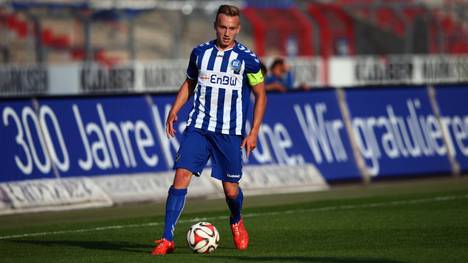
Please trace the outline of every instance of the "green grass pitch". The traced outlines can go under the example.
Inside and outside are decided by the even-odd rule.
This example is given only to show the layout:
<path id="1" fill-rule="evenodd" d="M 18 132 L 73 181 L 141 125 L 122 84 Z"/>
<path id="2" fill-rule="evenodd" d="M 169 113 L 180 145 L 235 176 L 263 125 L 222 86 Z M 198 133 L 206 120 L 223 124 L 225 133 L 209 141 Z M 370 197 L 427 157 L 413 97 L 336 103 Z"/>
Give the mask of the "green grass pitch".
<path id="1" fill-rule="evenodd" d="M 249 250 L 242 251 L 234 249 L 228 224 L 227 209 L 224 200 L 189 200 L 176 230 L 176 250 L 174 254 L 155 257 L 150 255 L 154 240 L 162 234 L 164 208 L 163 204 L 135 204 L 109 208 L 14 215 L 0 217 L 0 262 L 468 262 L 468 176 L 460 178 L 436 178 L 374 183 L 368 186 L 358 185 L 344 185 L 332 187 L 330 191 L 306 193 L 246 197 L 244 213 L 246 226 L 251 238 Z M 185 237 L 186 231 L 191 224 L 201 220 L 211 222 L 218 228 L 221 238 L 218 249 L 211 255 L 201 255 L 192 253 L 186 244 Z"/>

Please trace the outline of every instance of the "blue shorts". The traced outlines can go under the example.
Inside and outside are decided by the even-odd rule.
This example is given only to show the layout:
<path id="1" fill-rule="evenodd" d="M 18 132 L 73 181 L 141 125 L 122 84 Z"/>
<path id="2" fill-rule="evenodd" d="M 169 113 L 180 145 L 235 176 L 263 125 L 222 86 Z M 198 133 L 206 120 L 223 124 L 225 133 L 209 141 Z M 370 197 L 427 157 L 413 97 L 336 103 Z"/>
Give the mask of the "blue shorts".
<path id="1" fill-rule="evenodd" d="M 206 165 L 210 157 L 212 161 L 212 174 L 211 176 L 224 182 L 238 182 L 242 176 L 242 151 L 241 149 L 242 137 L 238 135 L 227 135 L 199 129 L 188 126 L 184 132 L 180 147 L 175 159 L 174 169 L 181 168 L 187 169 L 196 175 L 200 175 L 203 169 Z"/>

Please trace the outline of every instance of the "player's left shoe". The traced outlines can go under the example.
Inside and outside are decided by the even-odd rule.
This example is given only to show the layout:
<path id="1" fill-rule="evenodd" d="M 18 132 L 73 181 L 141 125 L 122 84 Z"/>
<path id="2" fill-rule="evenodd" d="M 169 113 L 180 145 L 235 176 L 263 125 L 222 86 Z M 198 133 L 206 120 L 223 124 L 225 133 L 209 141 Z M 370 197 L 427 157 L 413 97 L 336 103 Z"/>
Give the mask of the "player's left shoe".
<path id="1" fill-rule="evenodd" d="M 238 250 L 243 250 L 247 249 L 249 240 L 248 232 L 246 230 L 242 218 L 238 223 L 232 224 L 231 225 L 231 229 L 233 237 L 233 240 L 235 245 Z"/>
<path id="2" fill-rule="evenodd" d="M 157 240 L 154 242 L 158 245 L 152 250 L 152 255 L 164 255 L 169 253 L 173 253 L 175 249 L 175 245 L 174 241 L 169 241 L 163 238 L 164 239 Z"/>

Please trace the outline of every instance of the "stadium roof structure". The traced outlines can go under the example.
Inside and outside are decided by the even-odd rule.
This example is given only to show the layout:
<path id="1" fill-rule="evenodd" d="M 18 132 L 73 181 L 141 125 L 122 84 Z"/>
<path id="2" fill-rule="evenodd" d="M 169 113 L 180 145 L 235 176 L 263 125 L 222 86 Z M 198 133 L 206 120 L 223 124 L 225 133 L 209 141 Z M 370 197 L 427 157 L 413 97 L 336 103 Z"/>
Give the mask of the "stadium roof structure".
<path id="1" fill-rule="evenodd" d="M 212 9 L 213 10 L 222 4 L 227 4 L 244 5 L 244 1 L 236 0 L 238 1 L 213 1 L 191 0 L 176 0 L 172 1 L 166 0 L 0 0 L 0 5 L 6 5 L 16 9 L 47 8 L 74 8 L 81 9 L 104 10 L 114 9 L 121 10 L 148 10 L 155 9 L 178 10 L 183 10 L 189 7 L 195 8 Z"/>
<path id="2" fill-rule="evenodd" d="M 51 10 L 58 9 L 70 9 L 91 11 L 92 19 L 100 19 L 107 20 L 118 19 L 124 16 L 130 17 L 138 15 L 143 12 L 157 9 L 162 10 L 179 10 L 186 15 L 191 14 L 194 9 L 202 9 L 209 13 L 213 13 L 222 4 L 231 4 L 241 6 L 245 5 L 245 1 L 238 0 L 230 1 L 185 0 L 102 0 L 0 0 L 0 6 L 6 6 L 16 11 L 29 11 L 37 9 L 47 9 Z"/>

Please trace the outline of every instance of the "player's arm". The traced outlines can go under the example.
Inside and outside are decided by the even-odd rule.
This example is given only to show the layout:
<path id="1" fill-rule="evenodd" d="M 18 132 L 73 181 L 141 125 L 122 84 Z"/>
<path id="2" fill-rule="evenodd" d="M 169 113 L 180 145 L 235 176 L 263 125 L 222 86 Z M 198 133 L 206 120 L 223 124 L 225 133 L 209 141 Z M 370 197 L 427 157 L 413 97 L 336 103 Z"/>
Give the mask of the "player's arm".
<path id="1" fill-rule="evenodd" d="M 186 79 L 181 86 L 178 92 L 175 100 L 168 115 L 166 122 L 166 133 L 168 137 L 174 137 L 175 135 L 175 130 L 173 125 L 176 120 L 177 122 L 177 115 L 180 110 L 187 101 L 192 94 L 196 85 L 196 81 L 191 79 L 187 77 Z"/>
<path id="2" fill-rule="evenodd" d="M 251 151 L 256 148 L 257 139 L 260 128 L 262 122 L 266 107 L 266 101 L 267 101 L 264 83 L 263 80 L 263 75 L 259 72 L 257 73 L 248 75 L 249 81 L 251 85 L 255 98 L 253 121 L 252 127 L 249 133 L 244 140 L 241 146 L 242 148 L 245 147 L 246 149 L 247 156 L 249 156 Z"/>

